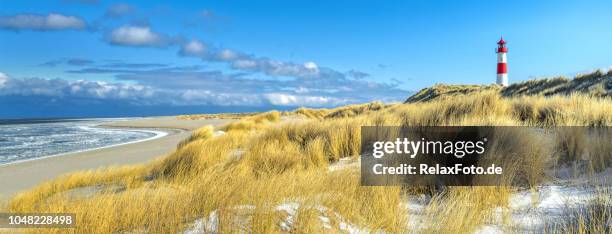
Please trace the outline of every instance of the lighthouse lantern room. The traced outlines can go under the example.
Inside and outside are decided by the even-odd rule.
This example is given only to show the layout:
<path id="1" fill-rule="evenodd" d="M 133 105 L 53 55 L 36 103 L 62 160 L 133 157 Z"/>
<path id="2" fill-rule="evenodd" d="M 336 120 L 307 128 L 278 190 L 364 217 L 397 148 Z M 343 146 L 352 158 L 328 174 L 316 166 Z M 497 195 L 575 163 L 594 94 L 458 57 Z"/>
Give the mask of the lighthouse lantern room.
<path id="1" fill-rule="evenodd" d="M 507 59 L 506 55 L 508 51 L 507 46 L 506 48 L 506 43 L 502 37 L 499 42 L 496 44 L 498 44 L 498 48 L 496 49 L 497 57 L 497 78 L 496 83 L 504 87 L 508 86 L 507 64 Z"/>

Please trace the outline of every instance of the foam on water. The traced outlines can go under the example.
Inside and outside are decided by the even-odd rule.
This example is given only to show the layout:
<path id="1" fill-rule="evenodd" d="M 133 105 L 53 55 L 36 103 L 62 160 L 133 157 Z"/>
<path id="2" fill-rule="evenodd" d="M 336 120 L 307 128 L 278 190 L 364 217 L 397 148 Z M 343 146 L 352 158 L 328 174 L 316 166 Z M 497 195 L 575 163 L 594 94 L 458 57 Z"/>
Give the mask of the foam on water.
<path id="1" fill-rule="evenodd" d="M 8 124 L 0 125 L 0 164 L 5 164 L 59 155 L 74 152 L 84 151 L 157 138 L 164 136 L 167 133 L 158 131 L 129 129 L 114 129 L 95 127 L 100 124 L 111 120 L 107 119 L 90 119 L 88 120 L 80 120 L 34 123 L 28 123 Z"/>

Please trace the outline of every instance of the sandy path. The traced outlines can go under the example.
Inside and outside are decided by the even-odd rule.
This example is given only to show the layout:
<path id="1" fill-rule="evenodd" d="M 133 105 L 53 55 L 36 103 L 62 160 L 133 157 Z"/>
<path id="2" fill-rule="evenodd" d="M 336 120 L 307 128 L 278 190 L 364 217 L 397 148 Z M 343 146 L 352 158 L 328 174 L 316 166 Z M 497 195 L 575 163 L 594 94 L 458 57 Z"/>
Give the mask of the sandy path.
<path id="1" fill-rule="evenodd" d="M 121 121 L 107 124 L 105 126 L 146 128 L 165 131 L 169 133 L 167 136 L 147 141 L 82 152 L 75 153 L 6 165 L 0 165 L 0 197 L 6 197 L 11 196 L 21 191 L 31 188 L 40 183 L 70 172 L 97 168 L 116 165 L 125 165 L 145 162 L 172 152 L 175 148 L 177 143 L 189 136 L 191 130 L 204 125 L 211 124 L 217 126 L 232 121 L 228 119 L 188 120 L 177 120 L 173 117 L 157 117 L 149 119 Z M 169 130 L 162 130 L 172 128 L 183 129 L 187 131 Z"/>

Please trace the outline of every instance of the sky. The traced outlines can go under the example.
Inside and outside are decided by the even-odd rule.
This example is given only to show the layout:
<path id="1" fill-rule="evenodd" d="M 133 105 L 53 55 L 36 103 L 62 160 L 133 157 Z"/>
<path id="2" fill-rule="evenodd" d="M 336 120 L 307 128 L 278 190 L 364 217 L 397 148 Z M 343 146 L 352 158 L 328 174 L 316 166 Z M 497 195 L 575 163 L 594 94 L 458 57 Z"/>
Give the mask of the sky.
<path id="1" fill-rule="evenodd" d="M 93 0 L 50 0 L 32 1 L 0 0 L 0 118 L 91 117 L 108 117 L 251 111 L 308 107 L 328 107 L 374 101 L 401 102 L 414 92 L 437 83 L 458 84 L 489 84 L 495 82 L 496 56 L 494 49 L 499 38 L 503 36 L 509 49 L 508 64 L 510 83 L 541 77 L 570 76 L 596 69 L 606 69 L 610 66 L 612 2 L 606 1 L 275 1 L 119 1 Z"/>

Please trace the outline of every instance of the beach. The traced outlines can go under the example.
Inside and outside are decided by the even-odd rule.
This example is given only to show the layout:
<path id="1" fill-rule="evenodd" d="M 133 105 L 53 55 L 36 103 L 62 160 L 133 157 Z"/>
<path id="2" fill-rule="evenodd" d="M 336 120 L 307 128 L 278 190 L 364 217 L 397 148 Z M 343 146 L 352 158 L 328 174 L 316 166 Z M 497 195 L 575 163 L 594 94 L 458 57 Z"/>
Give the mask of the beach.
<path id="1" fill-rule="evenodd" d="M 100 127 L 117 128 L 134 128 L 167 132 L 165 136 L 137 142 L 72 153 L 9 164 L 0 165 L 0 197 L 8 197 L 64 174 L 76 171 L 96 169 L 111 166 L 118 166 L 142 163 L 165 155 L 173 151 L 178 143 L 190 135 L 191 131 L 205 125 L 218 126 L 233 121 L 229 119 L 218 119 L 180 120 L 172 116 L 126 120 L 106 123 Z"/>

